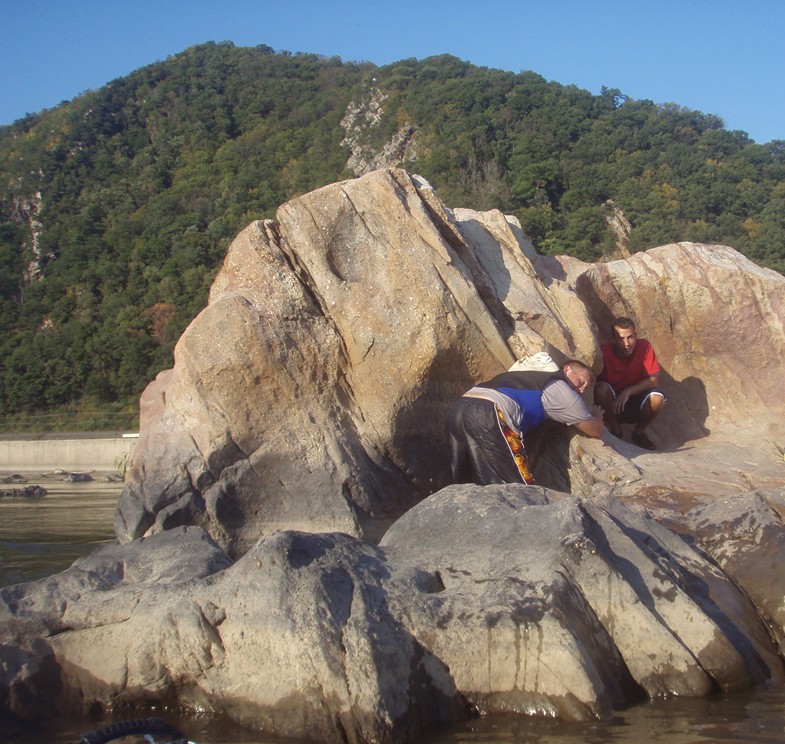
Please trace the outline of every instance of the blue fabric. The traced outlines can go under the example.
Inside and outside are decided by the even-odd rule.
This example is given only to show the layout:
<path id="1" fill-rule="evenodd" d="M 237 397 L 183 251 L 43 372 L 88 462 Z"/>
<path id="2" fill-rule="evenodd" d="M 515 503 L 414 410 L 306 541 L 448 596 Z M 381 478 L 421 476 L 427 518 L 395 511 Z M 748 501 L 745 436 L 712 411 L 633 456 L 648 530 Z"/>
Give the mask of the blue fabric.
<path id="1" fill-rule="evenodd" d="M 521 433 L 524 434 L 529 430 L 544 420 L 545 416 L 545 412 L 542 403 L 542 390 L 525 390 L 502 387 L 497 389 L 516 402 L 522 410 L 522 420 Z"/>

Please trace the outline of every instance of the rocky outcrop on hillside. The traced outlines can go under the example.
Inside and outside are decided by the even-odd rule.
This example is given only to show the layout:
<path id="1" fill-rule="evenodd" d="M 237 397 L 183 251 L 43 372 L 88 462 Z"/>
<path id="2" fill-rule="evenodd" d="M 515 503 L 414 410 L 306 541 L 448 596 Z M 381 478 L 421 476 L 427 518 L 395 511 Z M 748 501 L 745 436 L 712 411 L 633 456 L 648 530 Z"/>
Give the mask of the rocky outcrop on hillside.
<path id="1" fill-rule="evenodd" d="M 382 120 L 383 106 L 387 97 L 377 86 L 370 84 L 357 101 L 349 105 L 341 122 L 346 135 L 340 144 L 351 151 L 345 167 L 348 171 L 357 176 L 363 175 L 377 169 L 384 168 L 407 161 L 414 163 L 417 159 L 416 131 L 410 123 L 404 122 L 380 148 L 376 143 L 378 136 L 377 131 Z"/>
<path id="2" fill-rule="evenodd" d="M 782 679 L 785 623 L 781 569 L 785 556 L 785 402 L 778 393 L 785 348 L 785 277 L 756 266 L 729 247 L 681 243 L 599 265 L 536 254 L 511 216 L 446 208 L 423 180 L 400 171 L 378 171 L 307 194 L 280 207 L 276 221 L 254 222 L 235 239 L 211 291 L 209 303 L 177 344 L 174 367 L 151 384 L 141 399 L 142 431 L 116 517 L 117 540 L 56 577 L 0 591 L 0 703 L 5 711 L 27 718 L 117 706 L 167 705 L 215 712 L 261 730 L 325 741 L 399 741 L 416 738 L 425 728 L 481 712 L 511 711 L 576 718 L 600 716 L 652 696 L 695 695 Z M 595 441 L 552 425 L 530 442 L 538 486 L 449 486 L 441 428 L 448 407 L 469 386 L 537 353 L 583 359 L 596 368 L 611 316 L 631 315 L 659 352 L 669 404 L 651 431 L 660 450 L 650 453 L 609 435 Z"/>

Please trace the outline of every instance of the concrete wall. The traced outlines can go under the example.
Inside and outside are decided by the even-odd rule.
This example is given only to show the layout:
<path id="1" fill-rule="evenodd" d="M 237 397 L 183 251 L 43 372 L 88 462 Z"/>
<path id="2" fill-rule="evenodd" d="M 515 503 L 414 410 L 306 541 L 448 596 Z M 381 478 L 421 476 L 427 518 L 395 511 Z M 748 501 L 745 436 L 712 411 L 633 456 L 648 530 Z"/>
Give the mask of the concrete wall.
<path id="1" fill-rule="evenodd" d="M 132 458 L 137 437 L 118 437 L 114 438 L 43 439 L 35 440 L 0 440 L 0 472 L 46 472 L 54 470 L 116 472 L 118 461 Z"/>

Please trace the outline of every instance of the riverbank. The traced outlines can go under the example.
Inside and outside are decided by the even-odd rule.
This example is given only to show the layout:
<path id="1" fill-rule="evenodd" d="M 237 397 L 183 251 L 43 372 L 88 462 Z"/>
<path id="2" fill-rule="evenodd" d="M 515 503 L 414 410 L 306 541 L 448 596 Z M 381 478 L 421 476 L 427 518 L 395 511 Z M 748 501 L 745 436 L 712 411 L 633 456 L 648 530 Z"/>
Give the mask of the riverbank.
<path id="1" fill-rule="evenodd" d="M 81 472 L 91 471 L 102 474 L 117 473 L 130 465 L 138 437 L 138 433 L 102 432 L 59 434 L 4 435 L 0 440 L 0 475 L 37 473 L 46 474 L 56 471 Z"/>

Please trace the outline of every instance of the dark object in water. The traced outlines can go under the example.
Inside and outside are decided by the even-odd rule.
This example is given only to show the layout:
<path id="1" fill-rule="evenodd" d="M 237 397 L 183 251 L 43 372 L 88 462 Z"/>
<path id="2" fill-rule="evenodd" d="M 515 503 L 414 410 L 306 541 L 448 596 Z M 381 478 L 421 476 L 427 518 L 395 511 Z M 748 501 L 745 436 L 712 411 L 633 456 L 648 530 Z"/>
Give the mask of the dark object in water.
<path id="1" fill-rule="evenodd" d="M 176 728 L 168 724 L 162 718 L 148 718 L 123 721 L 110 724 L 100 729 L 85 733 L 81 738 L 79 744 L 105 744 L 110 741 L 136 735 L 145 736 L 150 741 L 154 741 L 148 737 L 166 737 L 160 744 L 190 744 L 185 735 Z"/>
<path id="2" fill-rule="evenodd" d="M 13 475 L 3 477 L 0 481 L 0 483 L 6 484 L 17 483 L 27 483 L 27 480 L 22 475 L 18 474 L 11 474 Z"/>
<path id="3" fill-rule="evenodd" d="M 57 476 L 62 476 L 62 480 L 65 482 L 85 482 L 94 480 L 91 473 L 95 471 L 81 472 L 72 472 L 59 469 L 49 473 L 45 473 L 44 476 L 52 477 Z"/>
<path id="4" fill-rule="evenodd" d="M 22 488 L 0 489 L 0 498 L 6 497 L 15 498 L 41 498 L 47 495 L 47 490 L 38 485 L 30 485 Z"/>
<path id="5" fill-rule="evenodd" d="M 93 477 L 88 473 L 69 473 L 62 479 L 66 482 L 83 482 L 92 481 Z"/>

